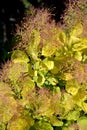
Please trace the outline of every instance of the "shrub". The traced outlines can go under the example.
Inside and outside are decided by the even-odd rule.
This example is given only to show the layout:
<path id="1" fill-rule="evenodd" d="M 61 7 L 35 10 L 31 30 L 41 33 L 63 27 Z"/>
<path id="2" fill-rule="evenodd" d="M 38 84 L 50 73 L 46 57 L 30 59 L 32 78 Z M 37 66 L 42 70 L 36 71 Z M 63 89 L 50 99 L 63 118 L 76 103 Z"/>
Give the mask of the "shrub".
<path id="1" fill-rule="evenodd" d="M 17 39 L 19 43 L 13 50 L 11 56 L 11 61 L 7 62 L 3 67 L 1 75 L 0 86 L 0 103 L 1 101 L 0 110 L 0 124 L 1 130 L 7 128 L 7 130 L 15 130 L 13 129 L 22 130 L 49 130 L 58 129 L 67 130 L 71 129 L 75 130 L 80 129 L 86 129 L 87 113 L 87 71 L 87 37 L 82 37 L 83 29 L 83 25 L 79 22 L 72 26 L 72 28 L 64 30 L 59 26 L 54 23 L 54 21 L 51 21 L 49 13 L 45 10 L 40 10 L 35 12 L 31 19 L 27 19 L 21 28 L 17 32 Z M 19 41 L 18 36 L 20 39 Z"/>

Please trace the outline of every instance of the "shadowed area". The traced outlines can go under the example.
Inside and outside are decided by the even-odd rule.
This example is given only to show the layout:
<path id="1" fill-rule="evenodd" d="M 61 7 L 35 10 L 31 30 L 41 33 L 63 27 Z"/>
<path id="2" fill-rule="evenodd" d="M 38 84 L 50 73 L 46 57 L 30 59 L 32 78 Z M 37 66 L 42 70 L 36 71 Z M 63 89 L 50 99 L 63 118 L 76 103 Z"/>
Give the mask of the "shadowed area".
<path id="1" fill-rule="evenodd" d="M 69 3 L 69 0 L 28 0 L 34 7 L 38 8 L 42 7 L 41 8 L 45 7 L 43 8 L 48 8 L 53 15 L 53 20 L 54 18 L 56 22 L 57 22 L 61 20 L 60 18 L 62 14 L 63 14 L 66 7 L 66 3 Z"/>
<path id="2" fill-rule="evenodd" d="M 21 19 L 22 19 L 24 12 L 24 8 L 25 10 L 23 2 L 20 0 L 1 0 L 0 3 L 0 60 L 4 59 L 2 60 L 4 60 L 5 57 L 4 56 L 6 51 L 9 51 L 11 47 L 10 41 L 13 36 L 13 35 L 15 31 L 15 27 L 18 22 L 19 24 Z"/>
<path id="3" fill-rule="evenodd" d="M 0 61 L 5 61 L 6 57 L 6 53 L 11 50 L 14 45 L 12 45 L 11 40 L 14 35 L 16 31 L 16 24 L 20 24 L 20 22 L 21 22 L 24 15 L 25 10 L 29 8 L 27 7 L 30 7 L 30 3 L 34 8 L 48 8 L 53 15 L 52 16 L 53 20 L 54 18 L 56 22 L 57 22 L 61 20 L 60 18 L 64 11 L 65 7 L 66 8 L 65 4 L 66 6 L 65 2 L 68 2 L 68 0 L 1 0 L 0 3 Z"/>

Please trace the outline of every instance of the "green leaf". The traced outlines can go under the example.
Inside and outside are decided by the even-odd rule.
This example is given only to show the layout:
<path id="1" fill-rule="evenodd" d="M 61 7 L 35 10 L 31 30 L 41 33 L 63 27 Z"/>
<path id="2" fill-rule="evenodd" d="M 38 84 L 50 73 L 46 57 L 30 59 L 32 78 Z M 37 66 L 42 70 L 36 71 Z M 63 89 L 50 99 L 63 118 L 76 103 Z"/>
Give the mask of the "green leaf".
<path id="1" fill-rule="evenodd" d="M 35 130 L 53 130 L 53 127 L 51 126 L 52 125 L 46 122 L 44 122 L 38 121 L 40 122 L 36 122 L 34 126 L 35 128 Z"/>
<path id="2" fill-rule="evenodd" d="M 59 30 L 58 37 L 62 44 L 63 42 L 63 45 L 66 41 L 66 34 L 61 30 Z"/>
<path id="3" fill-rule="evenodd" d="M 75 103 L 76 104 L 81 107 L 83 107 L 83 102 L 86 100 L 87 96 L 87 92 L 82 88 L 81 87 L 78 91 L 78 92 L 74 97 L 73 95 L 73 100 Z"/>
<path id="4" fill-rule="evenodd" d="M 62 127 L 62 130 L 69 130 L 68 127 Z"/>
<path id="5" fill-rule="evenodd" d="M 70 94 L 66 93 L 65 92 L 63 96 L 62 94 L 62 99 L 63 99 L 61 103 L 62 104 L 62 108 L 64 108 L 63 113 L 66 114 L 73 109 L 74 105 L 74 103 L 72 99 L 72 96 Z"/>
<path id="6" fill-rule="evenodd" d="M 53 77 L 50 77 L 47 79 L 51 85 L 55 85 L 59 82 L 58 81 L 57 79 Z"/>
<path id="7" fill-rule="evenodd" d="M 45 80 L 45 78 L 43 74 L 44 73 L 37 73 L 37 71 L 35 71 L 33 79 L 37 84 L 38 87 L 40 87 L 44 84 Z"/>
<path id="8" fill-rule="evenodd" d="M 77 109 L 77 112 L 76 110 L 74 111 L 70 111 L 66 117 L 67 120 L 74 120 L 75 121 L 79 119 L 80 113 Z"/>
<path id="9" fill-rule="evenodd" d="M 82 103 L 82 108 L 85 113 L 87 113 L 87 103 L 83 102 Z"/>
<path id="10" fill-rule="evenodd" d="M 83 27 L 81 23 L 78 23 L 74 26 L 73 26 L 72 30 L 71 28 L 70 36 L 75 36 L 76 37 L 80 35 L 80 33 L 81 35 L 83 31 Z"/>
<path id="11" fill-rule="evenodd" d="M 34 75 L 34 69 L 32 68 L 32 64 L 30 62 L 28 65 L 28 72 L 30 77 L 33 77 Z"/>
<path id="12" fill-rule="evenodd" d="M 77 125 L 79 126 L 79 130 L 87 130 L 87 117 L 83 116 L 78 119 L 80 120 L 77 120 Z"/>
<path id="13" fill-rule="evenodd" d="M 80 51 L 76 51 L 74 55 L 74 59 L 75 58 L 79 61 L 83 60 L 82 59 L 82 52 Z"/>
<path id="14" fill-rule="evenodd" d="M 73 51 L 80 51 L 84 49 L 87 49 L 87 38 L 84 38 L 80 40 L 80 42 L 75 43 L 72 48 Z"/>
<path id="15" fill-rule="evenodd" d="M 0 130 L 6 130 L 6 125 L 4 123 L 0 123 Z"/>
<path id="16" fill-rule="evenodd" d="M 66 91 L 71 94 L 74 95 L 76 95 L 79 89 L 79 85 L 77 81 L 75 80 L 69 80 L 68 82 L 67 80 L 66 87 Z"/>
<path id="17" fill-rule="evenodd" d="M 38 60 L 38 57 L 40 45 L 39 46 L 41 38 L 40 37 L 40 32 L 36 30 L 32 30 L 31 34 L 30 35 L 28 47 L 27 52 L 34 60 Z"/>
<path id="18" fill-rule="evenodd" d="M 48 70 L 50 70 L 54 68 L 54 61 L 48 60 L 47 58 L 43 60 L 43 62 L 46 66 Z"/>
<path id="19" fill-rule="evenodd" d="M 42 51 L 42 55 L 46 57 L 48 57 L 52 56 L 55 52 L 57 48 L 56 46 L 51 44 L 52 43 L 49 44 L 48 42 L 48 44 L 43 46 Z"/>
<path id="20" fill-rule="evenodd" d="M 22 62 L 26 63 L 29 62 L 29 59 L 25 52 L 24 52 L 20 50 L 14 50 L 11 57 L 14 63 L 18 63 Z"/>
<path id="21" fill-rule="evenodd" d="M 63 122 L 56 117 L 57 116 L 52 116 L 51 118 L 50 116 L 50 121 L 53 127 L 54 126 L 63 126 Z"/>
<path id="22" fill-rule="evenodd" d="M 73 79 L 73 77 L 71 73 L 64 73 L 64 81 L 65 79 L 68 83 L 68 81 Z"/>
<path id="23" fill-rule="evenodd" d="M 58 67 L 56 66 L 54 66 L 52 70 L 51 68 L 51 73 L 53 74 L 57 74 L 59 71 Z"/>

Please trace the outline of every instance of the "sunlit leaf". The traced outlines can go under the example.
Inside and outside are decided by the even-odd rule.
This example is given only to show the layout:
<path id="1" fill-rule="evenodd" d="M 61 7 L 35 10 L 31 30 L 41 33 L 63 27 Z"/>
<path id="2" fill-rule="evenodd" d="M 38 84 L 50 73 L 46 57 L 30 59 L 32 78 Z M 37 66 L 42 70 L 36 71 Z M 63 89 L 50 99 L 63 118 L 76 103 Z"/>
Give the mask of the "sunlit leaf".
<path id="1" fill-rule="evenodd" d="M 71 36 L 75 36 L 76 37 L 80 35 L 80 33 L 81 35 L 83 31 L 83 27 L 81 23 L 77 23 L 76 26 L 75 24 L 70 33 Z"/>
<path id="2" fill-rule="evenodd" d="M 43 61 L 43 62 L 46 66 L 48 69 L 49 70 L 53 69 L 54 67 L 54 61 L 53 61 L 46 59 L 44 60 Z"/>
<path id="3" fill-rule="evenodd" d="M 72 80 L 73 78 L 72 74 L 70 73 L 64 73 L 64 80 L 69 81 L 67 80 Z"/>
<path id="4" fill-rule="evenodd" d="M 51 85 L 55 85 L 59 82 L 58 81 L 57 79 L 53 77 L 49 77 L 48 80 Z"/>
<path id="5" fill-rule="evenodd" d="M 43 84 L 45 81 L 45 77 L 43 75 L 39 75 L 37 79 L 37 85 L 40 86 L 38 85 L 43 85 Z"/>
<path id="6" fill-rule="evenodd" d="M 56 46 L 51 44 L 46 44 L 48 45 L 44 45 L 42 49 L 42 55 L 46 57 L 48 57 L 52 56 L 55 52 L 57 48 Z"/>
<path id="7" fill-rule="evenodd" d="M 78 82 L 75 80 L 71 80 L 67 82 L 66 85 L 66 91 L 71 94 L 74 95 L 76 95 L 77 91 L 78 93 L 79 86 Z"/>
<path id="8" fill-rule="evenodd" d="M 50 116 L 50 121 L 53 127 L 54 126 L 63 126 L 63 122 L 56 117 L 57 116 L 52 116 L 51 118 Z"/>
<path id="9" fill-rule="evenodd" d="M 74 57 L 79 61 L 83 60 L 82 59 L 82 52 L 78 51 L 76 53 L 75 51 Z"/>
<path id="10" fill-rule="evenodd" d="M 43 122 L 40 121 L 36 123 L 35 124 L 34 126 L 35 130 L 53 130 L 53 128 L 50 123 L 49 123 L 42 121 Z"/>
<path id="11" fill-rule="evenodd" d="M 73 100 L 75 103 L 76 104 L 81 107 L 83 107 L 82 103 L 83 105 L 83 101 L 85 101 L 87 97 L 87 92 L 83 89 L 79 89 L 77 94 L 74 96 L 73 95 Z"/>
<path id="12" fill-rule="evenodd" d="M 82 118 L 81 116 L 77 122 L 78 126 L 79 126 L 79 130 L 87 130 L 87 117 L 83 116 Z"/>
<path id="13" fill-rule="evenodd" d="M 28 46 L 27 52 L 34 60 L 38 60 L 39 46 L 40 48 L 39 43 L 40 45 L 40 40 L 41 40 L 39 31 L 35 30 L 31 30 L 33 31 L 31 32 Z"/>
<path id="14" fill-rule="evenodd" d="M 82 108 L 85 113 L 87 113 L 87 103 L 83 102 L 82 103 Z"/>
<path id="15" fill-rule="evenodd" d="M 82 40 L 81 39 L 75 36 L 71 36 L 69 40 L 69 44 L 74 45 L 72 44 L 78 43 Z"/>
<path id="16" fill-rule="evenodd" d="M 43 74 L 41 73 L 37 73 L 37 71 L 35 71 L 33 79 L 37 84 L 38 87 L 40 87 L 44 84 L 45 80 L 45 78 Z"/>
<path id="17" fill-rule="evenodd" d="M 18 63 L 22 62 L 26 63 L 29 62 L 29 59 L 27 55 L 24 51 L 18 50 L 14 50 L 11 57 L 14 63 Z"/>
<path id="18" fill-rule="evenodd" d="M 64 44 L 66 41 L 66 34 L 63 32 L 65 31 L 59 30 L 58 37 L 60 41 Z"/>
<path id="19" fill-rule="evenodd" d="M 66 93 L 64 93 L 64 95 L 62 97 L 63 99 L 61 103 L 62 103 L 62 108 L 64 108 L 64 111 L 62 111 L 66 114 L 71 110 L 72 110 L 74 106 L 74 101 L 73 103 L 72 96 L 70 94 Z"/>
<path id="20" fill-rule="evenodd" d="M 75 121 L 79 119 L 80 113 L 78 110 L 76 111 L 70 111 L 66 117 L 67 120 L 74 120 Z"/>
<path id="21" fill-rule="evenodd" d="M 74 44 L 72 48 L 73 51 L 80 51 L 84 49 L 87 49 L 87 38 L 83 38 L 82 40 L 81 38 L 81 41 Z"/>

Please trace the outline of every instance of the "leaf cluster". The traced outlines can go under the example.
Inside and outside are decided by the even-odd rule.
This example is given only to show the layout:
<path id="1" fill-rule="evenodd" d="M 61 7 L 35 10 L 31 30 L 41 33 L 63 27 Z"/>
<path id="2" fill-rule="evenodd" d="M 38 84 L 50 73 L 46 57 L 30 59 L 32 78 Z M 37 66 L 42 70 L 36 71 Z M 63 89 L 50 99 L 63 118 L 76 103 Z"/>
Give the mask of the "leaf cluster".
<path id="1" fill-rule="evenodd" d="M 2 70 L 0 84 L 0 129 L 2 130 L 6 128 L 8 130 L 49 130 L 57 129 L 68 130 L 86 130 L 87 124 L 87 65 L 87 37 L 82 37 L 83 29 L 83 25 L 78 21 L 77 24 L 73 25 L 71 29 L 64 30 L 54 23 L 50 21 L 49 16 L 46 11 L 41 11 L 30 22 L 27 22 L 26 26 L 24 25 L 23 29 L 18 32 L 21 38 L 18 46 L 12 52 L 11 56 L 11 60 L 4 65 Z"/>

